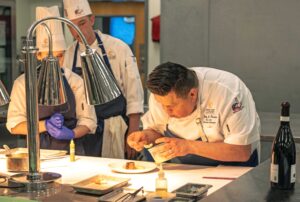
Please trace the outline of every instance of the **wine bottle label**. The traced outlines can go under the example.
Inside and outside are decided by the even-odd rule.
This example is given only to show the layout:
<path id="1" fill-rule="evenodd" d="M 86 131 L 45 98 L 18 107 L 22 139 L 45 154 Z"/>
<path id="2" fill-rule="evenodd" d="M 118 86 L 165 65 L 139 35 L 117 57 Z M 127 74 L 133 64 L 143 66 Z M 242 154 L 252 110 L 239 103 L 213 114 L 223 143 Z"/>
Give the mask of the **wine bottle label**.
<path id="1" fill-rule="evenodd" d="M 290 179 L 291 183 L 294 183 L 296 180 L 296 164 L 292 165 L 291 166 L 291 181 Z"/>
<path id="2" fill-rule="evenodd" d="M 278 183 L 278 164 L 275 164 L 271 163 L 270 177 L 270 181 L 276 183 Z"/>
<path id="3" fill-rule="evenodd" d="M 285 116 L 280 116 L 280 121 L 289 122 L 290 120 L 290 118 Z"/>

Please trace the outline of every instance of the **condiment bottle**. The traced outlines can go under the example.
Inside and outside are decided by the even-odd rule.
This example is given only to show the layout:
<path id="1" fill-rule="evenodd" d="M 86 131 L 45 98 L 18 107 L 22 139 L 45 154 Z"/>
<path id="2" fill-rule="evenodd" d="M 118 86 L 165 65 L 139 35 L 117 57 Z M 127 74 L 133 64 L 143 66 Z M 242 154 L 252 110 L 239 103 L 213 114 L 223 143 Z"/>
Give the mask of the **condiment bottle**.
<path id="1" fill-rule="evenodd" d="M 70 141 L 70 161 L 73 162 L 75 161 L 75 145 L 73 139 Z"/>
<path id="2" fill-rule="evenodd" d="M 161 197 L 163 198 L 167 197 L 168 193 L 167 194 L 168 189 L 167 180 L 165 177 L 162 165 L 161 163 L 159 166 L 158 178 L 156 180 L 156 194 Z"/>

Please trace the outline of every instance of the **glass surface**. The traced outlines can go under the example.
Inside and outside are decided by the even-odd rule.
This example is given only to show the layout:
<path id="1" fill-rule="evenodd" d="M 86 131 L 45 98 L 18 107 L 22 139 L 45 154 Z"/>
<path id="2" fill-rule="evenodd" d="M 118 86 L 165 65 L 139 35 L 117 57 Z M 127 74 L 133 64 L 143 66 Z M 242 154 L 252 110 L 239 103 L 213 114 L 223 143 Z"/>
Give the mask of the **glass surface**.
<path id="1" fill-rule="evenodd" d="M 163 146 L 164 148 L 165 143 L 162 143 L 158 144 L 148 149 L 148 150 L 155 162 L 155 163 L 159 164 L 163 162 L 167 161 L 171 159 L 171 157 L 167 158 L 163 156 L 161 152 L 162 148 Z"/>
<path id="2" fill-rule="evenodd" d="M 11 79 L 12 69 L 12 34 L 11 7 L 5 6 L 0 6 L 0 79 L 9 92 L 10 92 L 11 87 L 12 83 Z"/>
<path id="3" fill-rule="evenodd" d="M 96 16 L 95 19 L 94 29 L 98 29 L 102 32 L 106 34 L 108 34 L 117 38 L 123 41 L 133 49 L 135 40 L 135 31 L 136 27 L 135 18 L 134 16 Z"/>

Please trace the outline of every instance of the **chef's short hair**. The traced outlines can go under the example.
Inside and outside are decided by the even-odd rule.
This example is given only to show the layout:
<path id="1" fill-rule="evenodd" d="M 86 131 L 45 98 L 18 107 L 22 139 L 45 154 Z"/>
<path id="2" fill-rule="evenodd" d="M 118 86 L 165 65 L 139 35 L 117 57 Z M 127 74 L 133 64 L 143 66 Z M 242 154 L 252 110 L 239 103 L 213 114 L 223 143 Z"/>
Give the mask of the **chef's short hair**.
<path id="1" fill-rule="evenodd" d="M 177 96 L 183 98 L 187 98 L 186 97 L 192 88 L 198 88 L 198 79 L 194 71 L 190 70 L 186 67 L 182 65 L 170 62 L 167 62 L 157 66 L 150 74 L 147 81 L 147 87 L 151 93 L 163 96 L 167 95 L 170 91 L 174 90 Z"/>

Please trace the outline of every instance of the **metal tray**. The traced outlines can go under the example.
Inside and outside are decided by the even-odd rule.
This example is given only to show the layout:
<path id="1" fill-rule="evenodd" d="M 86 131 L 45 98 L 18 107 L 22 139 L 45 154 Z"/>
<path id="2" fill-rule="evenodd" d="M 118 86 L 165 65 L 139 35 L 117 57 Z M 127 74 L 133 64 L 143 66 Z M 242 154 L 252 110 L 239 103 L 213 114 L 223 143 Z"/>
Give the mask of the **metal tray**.
<path id="1" fill-rule="evenodd" d="M 168 202 L 194 202 L 194 200 L 193 199 L 178 197 L 174 197 L 176 198 L 172 198 L 171 200 L 168 200 Z"/>
<path id="2" fill-rule="evenodd" d="M 174 194 L 175 192 L 177 197 L 189 198 L 198 199 L 200 198 L 207 193 L 208 189 L 212 187 L 212 185 L 204 184 L 188 183 L 184 185 L 173 191 Z"/>
<path id="3" fill-rule="evenodd" d="M 97 175 L 79 182 L 72 185 L 73 188 L 78 192 L 93 194 L 98 195 L 102 195 L 107 193 L 113 190 L 114 189 L 124 186 L 128 184 L 129 178 L 123 178 L 111 176 L 103 175 Z"/>

